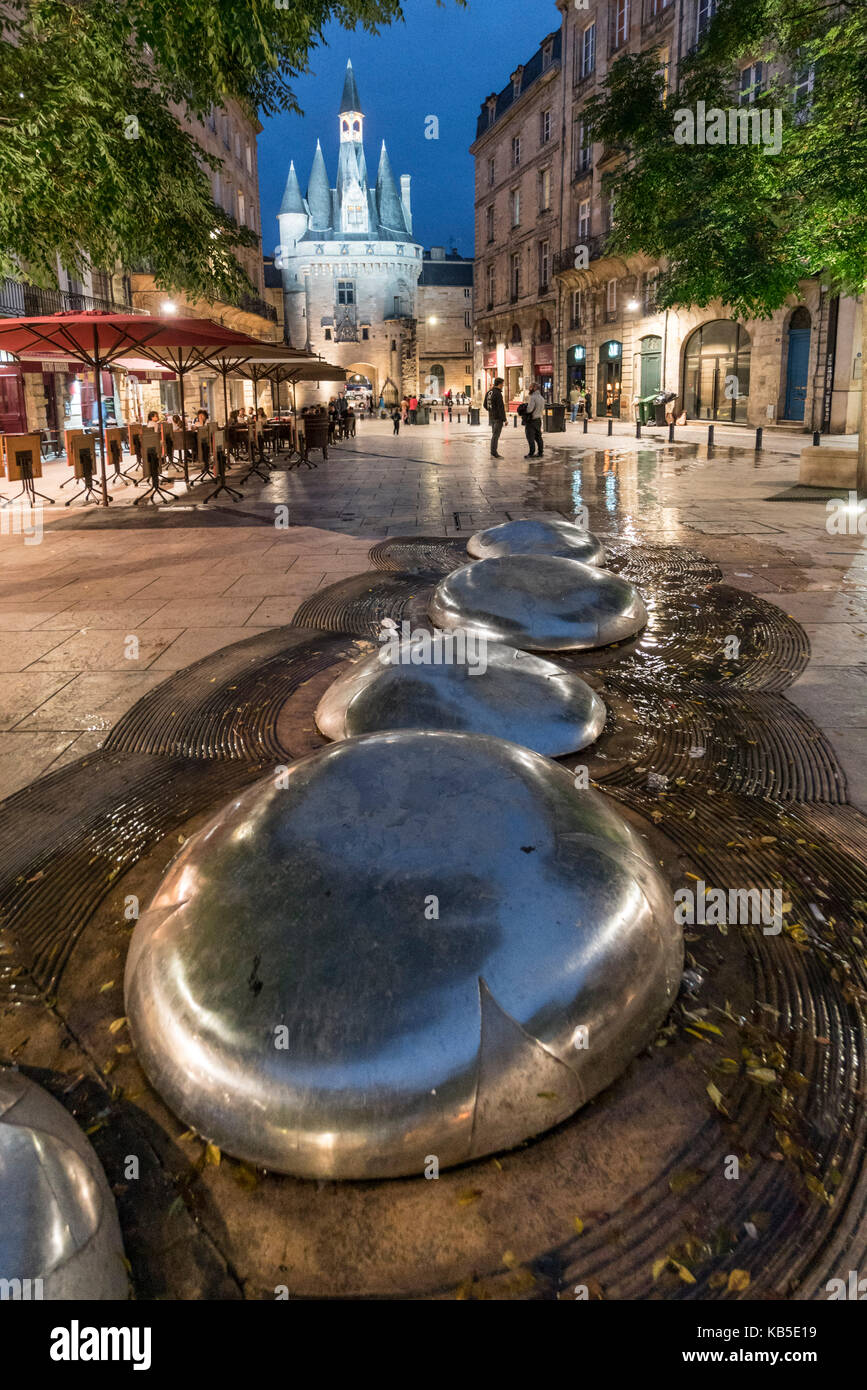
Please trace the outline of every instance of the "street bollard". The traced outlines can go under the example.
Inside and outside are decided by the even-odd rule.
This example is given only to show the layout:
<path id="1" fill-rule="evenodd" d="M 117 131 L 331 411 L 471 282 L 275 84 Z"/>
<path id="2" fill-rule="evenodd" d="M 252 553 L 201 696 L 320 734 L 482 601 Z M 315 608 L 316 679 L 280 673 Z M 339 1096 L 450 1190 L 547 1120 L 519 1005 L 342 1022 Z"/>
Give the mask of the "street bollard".
<path id="1" fill-rule="evenodd" d="M 813 436 L 813 447 L 820 447 L 820 431 L 814 431 Z"/>
<path id="2" fill-rule="evenodd" d="M 585 435 L 588 431 L 588 418 L 585 416 L 583 420 L 583 432 Z"/>
<path id="3" fill-rule="evenodd" d="M 763 447 L 763 428 L 757 426 L 756 433 L 755 451 L 761 451 Z"/>
<path id="4" fill-rule="evenodd" d="M 707 443 L 708 447 L 712 447 L 714 444 L 714 426 L 709 424 L 708 429 L 708 436 Z"/>
<path id="5" fill-rule="evenodd" d="M 609 418 L 607 422 L 607 433 L 610 438 L 613 434 L 613 419 Z"/>
<path id="6" fill-rule="evenodd" d="M 518 422 L 518 417 L 516 413 L 513 417 L 513 425 L 516 429 L 517 428 Z"/>
<path id="7" fill-rule="evenodd" d="M 673 421 L 670 421 L 668 429 L 668 442 L 674 442 L 674 437 L 675 426 Z"/>
<path id="8" fill-rule="evenodd" d="M 635 435 L 636 439 L 641 439 L 641 429 L 642 429 L 640 421 L 637 421 L 635 429 Z"/>

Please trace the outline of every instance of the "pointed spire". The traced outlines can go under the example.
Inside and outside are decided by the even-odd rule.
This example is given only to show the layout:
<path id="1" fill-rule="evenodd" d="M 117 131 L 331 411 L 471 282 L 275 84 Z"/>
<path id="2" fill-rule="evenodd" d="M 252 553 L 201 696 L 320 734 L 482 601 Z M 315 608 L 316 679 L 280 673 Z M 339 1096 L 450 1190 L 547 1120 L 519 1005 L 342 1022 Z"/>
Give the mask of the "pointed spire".
<path id="1" fill-rule="evenodd" d="M 383 140 L 377 177 L 376 190 L 380 226 L 391 231 L 406 232 L 406 225 L 401 201 L 386 149 L 385 141 Z"/>
<path id="2" fill-rule="evenodd" d="M 352 67 L 351 60 L 348 60 L 341 104 L 339 110 L 339 115 L 348 112 L 361 112 L 361 105 Z"/>
<path id="3" fill-rule="evenodd" d="M 307 199 L 312 228 L 323 230 L 330 228 L 332 222 L 331 203 L 331 194 L 326 167 L 320 144 L 318 139 L 308 184 Z"/>
<path id="4" fill-rule="evenodd" d="M 300 186 L 295 169 L 293 160 L 290 167 L 283 197 L 278 214 L 299 213 L 306 214 Z"/>

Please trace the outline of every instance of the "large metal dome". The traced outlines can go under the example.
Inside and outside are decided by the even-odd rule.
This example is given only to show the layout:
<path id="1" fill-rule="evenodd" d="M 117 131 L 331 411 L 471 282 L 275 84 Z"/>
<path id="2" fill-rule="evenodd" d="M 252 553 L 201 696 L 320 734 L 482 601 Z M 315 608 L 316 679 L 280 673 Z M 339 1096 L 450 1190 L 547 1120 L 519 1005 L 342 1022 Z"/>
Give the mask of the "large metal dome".
<path id="1" fill-rule="evenodd" d="M 318 728 L 332 740 L 383 730 L 408 729 L 437 729 L 489 734 L 510 740 L 553 758 L 579 750 L 596 740 L 605 725 L 606 711 L 602 700 L 582 679 L 545 659 L 500 643 L 475 644 L 459 634 L 429 634 L 421 631 L 352 664 L 327 690 L 314 713 Z"/>
<path id="2" fill-rule="evenodd" d="M 593 648 L 624 640 L 639 631 L 647 621 L 648 613 L 639 592 L 627 581 L 603 569 L 563 557 L 522 555 L 482 560 L 457 569 L 439 583 L 429 604 L 429 617 L 437 627 L 447 630 L 465 628 L 491 640 L 501 640 L 522 649 L 546 651 Z"/>
<path id="3" fill-rule="evenodd" d="M 121 1235 L 112 1194 L 93 1148 L 68 1112 L 41 1087 L 10 1067 L 0 1071 L 0 1278 L 22 1281 L 22 1296 L 50 1300 L 126 1300 L 129 1294 Z"/>
<path id="4" fill-rule="evenodd" d="M 604 548 L 596 536 L 567 521 L 554 519 L 516 519 L 475 533 L 467 542 L 467 551 L 472 557 L 482 559 L 525 554 L 562 556 L 586 563 L 603 564 L 605 559 Z"/>
<path id="5" fill-rule="evenodd" d="M 313 1178 L 370 1178 L 422 1173 L 432 1156 L 444 1167 L 508 1147 L 559 1122 L 609 1084 L 652 1036 L 679 987 L 683 948 L 669 890 L 641 841 L 600 793 L 577 790 L 569 772 L 525 748 L 491 737 L 439 731 L 372 734 L 332 745 L 255 785 L 224 808 L 178 855 L 134 933 L 126 969 L 126 1004 L 135 1051 L 157 1089 L 182 1120 L 229 1153 L 267 1167 Z"/>

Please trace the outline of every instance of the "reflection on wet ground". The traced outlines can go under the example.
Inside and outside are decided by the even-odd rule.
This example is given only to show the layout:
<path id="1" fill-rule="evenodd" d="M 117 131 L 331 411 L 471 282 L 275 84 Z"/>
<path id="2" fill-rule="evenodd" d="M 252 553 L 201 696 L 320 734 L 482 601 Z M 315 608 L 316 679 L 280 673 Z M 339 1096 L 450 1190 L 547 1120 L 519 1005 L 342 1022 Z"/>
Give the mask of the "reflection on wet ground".
<path id="1" fill-rule="evenodd" d="M 482 436 L 424 442 L 420 431 L 391 454 L 373 434 L 311 474 L 278 474 L 235 512 L 240 527 L 273 515 L 273 503 L 289 499 L 291 520 L 378 539 L 369 556 L 356 550 L 343 578 L 306 594 L 294 626 L 259 631 L 179 670 L 128 708 L 101 749 L 25 789 L 0 808 L 0 892 L 4 908 L 2 1054 L 58 1077 L 116 1186 L 138 1297 L 271 1298 L 277 1282 L 296 1296 L 561 1297 L 577 1279 L 602 1298 L 726 1298 L 733 1273 L 755 1298 L 821 1298 L 826 1279 L 867 1259 L 866 1111 L 867 1003 L 867 822 L 847 798 L 847 735 L 861 733 L 832 702 L 842 668 L 857 669 L 863 538 L 829 536 L 822 506 L 765 502 L 793 477 L 792 458 L 719 447 L 550 448 L 540 464 L 510 457 L 493 464 Z M 610 718 L 596 746 L 563 762 L 586 770 L 651 845 L 673 884 L 781 891 L 782 931 L 703 925 L 688 931 L 684 995 L 650 1050 L 593 1106 L 526 1148 L 425 1181 L 313 1186 L 212 1158 L 150 1091 L 122 1031 L 122 964 L 128 943 L 127 895 L 146 901 L 179 843 L 210 812 L 269 770 L 318 746 L 311 713 L 326 683 L 370 638 L 384 615 L 418 621 L 437 576 L 464 562 L 469 532 L 526 513 L 574 514 L 583 506 L 608 547 L 611 565 L 642 589 L 652 618 L 636 642 L 565 659 L 604 695 Z M 141 1184 L 123 1181 L 125 1154 L 144 1154 Z M 806 679 L 816 703 L 808 716 L 795 702 Z M 725 1181 L 725 1160 L 740 1157 L 740 1181 Z M 837 614 L 842 594 L 855 611 Z"/>

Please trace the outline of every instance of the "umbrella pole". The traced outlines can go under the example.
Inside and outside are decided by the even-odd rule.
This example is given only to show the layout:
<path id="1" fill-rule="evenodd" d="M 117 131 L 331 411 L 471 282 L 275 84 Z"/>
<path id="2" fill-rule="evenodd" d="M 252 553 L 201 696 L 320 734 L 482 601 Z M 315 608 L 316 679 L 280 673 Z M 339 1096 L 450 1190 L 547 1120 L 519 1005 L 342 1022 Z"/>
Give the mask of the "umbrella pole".
<path id="1" fill-rule="evenodd" d="M 110 500 L 108 495 L 106 465 L 106 453 L 103 418 L 101 384 L 101 361 L 99 356 L 98 337 L 98 331 L 94 327 L 94 347 L 95 381 L 100 451 L 102 504 L 107 507 Z"/>
<path id="2" fill-rule="evenodd" d="M 221 374 L 223 378 L 224 410 L 224 428 L 228 431 L 229 418 L 228 397 L 227 389 L 228 369 L 224 363 L 221 369 Z M 228 448 L 228 437 L 227 439 L 227 450 Z"/>
<path id="3" fill-rule="evenodd" d="M 189 474 L 187 456 L 187 446 L 186 425 L 184 391 L 184 372 L 179 369 L 178 374 L 180 409 L 182 424 L 182 465 L 186 487 L 189 487 Z M 181 360 L 179 353 L 179 365 Z"/>

